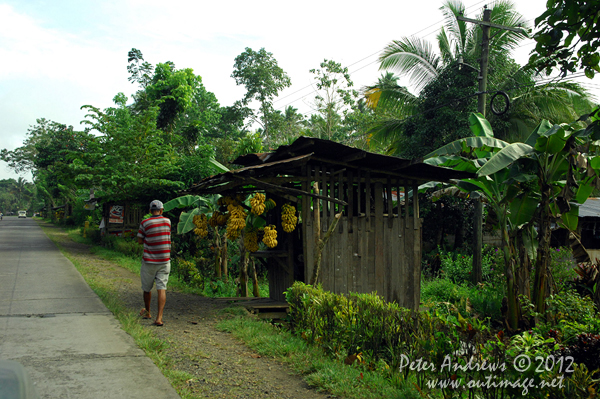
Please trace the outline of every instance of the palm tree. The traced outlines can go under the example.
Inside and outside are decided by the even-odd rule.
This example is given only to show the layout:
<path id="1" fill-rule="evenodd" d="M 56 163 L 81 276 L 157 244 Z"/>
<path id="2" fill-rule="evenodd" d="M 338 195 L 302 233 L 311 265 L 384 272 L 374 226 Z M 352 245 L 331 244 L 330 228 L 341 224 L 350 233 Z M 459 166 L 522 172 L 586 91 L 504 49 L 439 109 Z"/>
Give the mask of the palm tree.
<path id="1" fill-rule="evenodd" d="M 481 29 L 476 25 L 457 20 L 457 16 L 465 14 L 465 7 L 460 0 L 447 0 L 441 9 L 445 20 L 444 25 L 437 36 L 439 55 L 434 52 L 431 44 L 421 38 L 409 37 L 394 41 L 388 45 L 380 56 L 380 69 L 389 70 L 394 70 L 401 74 L 407 74 L 418 92 L 438 76 L 444 69 L 460 59 L 464 61 L 474 63 L 480 55 Z M 491 11 L 491 22 L 515 28 L 524 27 L 528 24 L 519 13 L 515 13 L 513 3 L 507 0 L 500 0 L 495 3 Z M 492 35 L 490 41 L 490 59 L 494 59 L 496 55 L 512 51 L 522 39 L 526 38 L 526 34 L 512 31 L 502 31 L 498 34 Z"/>
<path id="2" fill-rule="evenodd" d="M 482 31 L 479 26 L 458 20 L 457 16 L 465 14 L 465 7 L 460 0 L 447 0 L 441 9 L 446 21 L 437 36 L 438 53 L 432 44 L 420 38 L 408 37 L 394 41 L 387 46 L 380 56 L 380 69 L 389 70 L 408 76 L 419 96 L 415 96 L 399 86 L 392 88 L 381 85 L 382 81 L 372 87 L 365 89 L 365 97 L 375 99 L 369 105 L 379 110 L 380 117 L 371 130 L 373 145 L 387 144 L 389 153 L 401 154 L 406 145 L 406 119 L 425 112 L 432 108 L 432 102 L 426 96 L 432 92 L 440 92 L 440 88 L 428 91 L 435 83 L 454 75 L 459 76 L 469 70 L 473 76 L 467 79 L 472 88 L 470 96 L 475 96 L 477 68 L 470 65 L 476 65 L 481 51 L 480 47 Z M 510 111 L 501 117 L 490 115 L 489 119 L 500 139 L 519 139 L 522 132 L 529 132 L 542 118 L 558 122 L 573 121 L 572 115 L 589 111 L 593 106 L 583 88 L 573 83 L 556 83 L 540 86 L 533 70 L 518 65 L 510 58 L 510 54 L 526 36 L 525 32 L 517 32 L 492 28 L 490 43 L 490 64 L 488 84 L 488 92 L 503 90 L 509 94 L 511 102 Z M 501 0 L 494 3 L 491 12 L 491 22 L 510 27 L 527 27 L 527 23 L 521 15 L 515 11 L 514 4 L 507 0 Z M 439 106 L 456 106 L 447 100 Z M 464 126 L 464 133 L 469 134 L 468 127 Z"/>
<path id="3" fill-rule="evenodd" d="M 14 181 L 12 189 L 13 194 L 17 197 L 17 206 L 20 210 L 23 206 L 23 197 L 28 195 L 30 192 L 28 188 L 29 183 L 23 177 L 19 177 L 18 180 Z"/>
<path id="4" fill-rule="evenodd" d="M 305 123 L 304 117 L 305 116 L 298 112 L 298 109 L 291 106 L 287 106 L 284 113 L 284 138 L 285 144 L 289 144 L 295 140 L 300 135 Z"/>

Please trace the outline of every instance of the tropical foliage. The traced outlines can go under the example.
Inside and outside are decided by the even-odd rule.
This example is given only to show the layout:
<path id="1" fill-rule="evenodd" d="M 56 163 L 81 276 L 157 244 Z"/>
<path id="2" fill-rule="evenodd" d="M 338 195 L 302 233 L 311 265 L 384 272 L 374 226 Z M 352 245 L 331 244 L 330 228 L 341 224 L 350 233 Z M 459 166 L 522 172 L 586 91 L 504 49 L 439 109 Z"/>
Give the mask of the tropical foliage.
<path id="1" fill-rule="evenodd" d="M 370 142 L 373 148 L 385 148 L 390 153 L 410 158 L 422 156 L 444 144 L 470 134 L 466 123 L 468 113 L 476 111 L 477 83 L 480 72 L 477 61 L 481 55 L 481 27 L 458 19 L 459 15 L 465 15 L 465 7 L 460 1 L 447 1 L 442 8 L 446 23 L 437 36 L 438 53 L 431 44 L 419 38 L 409 37 L 394 41 L 385 48 L 380 56 L 380 68 L 408 76 L 412 85 L 418 94 L 413 96 L 406 88 L 393 84 L 390 78 L 364 90 L 368 105 L 374 107 L 379 117 L 369 132 L 372 136 Z M 527 35 L 525 30 L 516 31 L 492 28 L 490 43 L 488 80 L 487 85 L 489 96 L 500 91 L 508 96 L 510 103 L 509 111 L 497 116 L 490 113 L 489 118 L 497 137 L 511 141 L 522 141 L 531 130 L 544 118 L 557 123 L 573 121 L 578 115 L 591 111 L 592 106 L 583 87 L 573 83 L 544 83 L 529 67 L 520 67 L 509 55 Z M 491 23 L 515 29 L 528 26 L 526 22 L 515 10 L 511 1 L 497 1 L 491 10 Z"/>
<path id="2" fill-rule="evenodd" d="M 548 272 L 550 240 L 550 224 L 556 223 L 572 231 L 576 230 L 578 218 L 578 207 L 571 203 L 584 203 L 598 180 L 598 158 L 595 142 L 600 136 L 598 125 L 600 110 L 596 110 L 589 118 L 590 126 L 585 129 L 576 130 L 569 126 L 552 125 L 545 120 L 536 128 L 525 142 L 510 144 L 494 138 L 489 123 L 479 115 L 472 115 L 471 120 L 473 131 L 479 136 L 457 140 L 433 152 L 427 162 L 431 164 L 448 166 L 477 173 L 477 178 L 462 180 L 456 187 L 467 192 L 479 191 L 483 196 L 494 214 L 502 237 L 508 302 L 508 323 L 513 328 L 517 328 L 520 315 L 517 297 L 522 296 L 532 299 L 538 312 L 544 312 L 545 300 L 551 293 L 551 286 L 548 282 Z M 530 259 L 535 259 L 535 277 L 532 296 L 529 291 L 529 271 Z"/>
<path id="3" fill-rule="evenodd" d="M 545 69 L 548 74 L 558 65 L 563 76 L 569 73 L 576 72 L 578 68 L 584 70 L 586 76 L 592 80 L 596 72 L 600 72 L 600 56 L 598 52 L 600 44 L 600 33 L 597 28 L 600 21 L 598 11 L 600 4 L 598 0 L 555 0 L 547 2 L 547 10 L 534 21 L 538 30 L 534 36 L 537 43 L 536 47 L 531 56 L 530 61 L 539 70 Z"/>

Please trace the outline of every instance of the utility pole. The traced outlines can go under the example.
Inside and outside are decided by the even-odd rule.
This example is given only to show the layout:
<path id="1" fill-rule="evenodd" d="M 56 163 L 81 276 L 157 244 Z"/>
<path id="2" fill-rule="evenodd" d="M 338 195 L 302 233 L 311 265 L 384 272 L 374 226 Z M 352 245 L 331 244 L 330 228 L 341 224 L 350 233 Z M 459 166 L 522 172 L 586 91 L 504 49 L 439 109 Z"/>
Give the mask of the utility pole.
<path id="1" fill-rule="evenodd" d="M 482 38 L 482 46 L 479 75 L 478 112 L 485 116 L 486 112 L 486 101 L 487 81 L 489 58 L 489 50 L 490 32 L 492 27 L 504 30 L 508 30 L 522 33 L 523 29 L 504 26 L 499 24 L 491 23 L 491 10 L 484 6 L 483 21 L 467 18 L 460 15 L 456 17 L 460 21 L 473 23 L 482 26 L 483 33 Z M 483 224 L 483 205 L 480 197 L 475 200 L 474 219 L 474 224 L 473 259 L 471 275 L 472 282 L 477 284 L 482 282 L 482 258 L 483 234 L 482 230 Z"/>

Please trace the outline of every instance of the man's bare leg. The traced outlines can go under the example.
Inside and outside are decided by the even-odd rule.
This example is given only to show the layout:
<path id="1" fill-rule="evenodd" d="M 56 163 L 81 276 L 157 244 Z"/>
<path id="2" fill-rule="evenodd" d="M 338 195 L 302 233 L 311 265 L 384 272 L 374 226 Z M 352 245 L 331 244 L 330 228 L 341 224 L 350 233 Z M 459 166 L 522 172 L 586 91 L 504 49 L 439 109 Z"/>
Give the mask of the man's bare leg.
<path id="1" fill-rule="evenodd" d="M 150 315 L 151 296 L 152 296 L 151 292 L 145 292 L 144 290 L 143 294 L 144 304 L 148 315 Z"/>
<path id="2" fill-rule="evenodd" d="M 155 324 L 159 324 L 158 325 L 163 323 L 162 319 L 164 307 L 165 307 L 166 299 L 166 290 L 163 290 L 157 289 L 158 309 L 157 317 L 155 321 Z"/>

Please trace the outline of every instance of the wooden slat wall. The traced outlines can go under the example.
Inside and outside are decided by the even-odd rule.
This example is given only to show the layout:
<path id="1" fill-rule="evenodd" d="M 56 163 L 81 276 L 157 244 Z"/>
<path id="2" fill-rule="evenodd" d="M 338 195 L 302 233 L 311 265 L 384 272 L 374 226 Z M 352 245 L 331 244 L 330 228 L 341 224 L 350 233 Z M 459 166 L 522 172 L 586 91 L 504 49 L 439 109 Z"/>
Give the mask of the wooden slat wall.
<path id="1" fill-rule="evenodd" d="M 334 207 L 332 203 L 322 205 L 321 234 L 326 230 L 334 215 L 334 211 L 344 212 L 338 228 L 325 247 L 322 258 L 320 282 L 324 289 L 343 294 L 354 292 L 366 293 L 375 291 L 389 301 L 394 301 L 402 306 L 414 309 L 418 308 L 420 300 L 421 225 L 418 213 L 419 207 L 411 201 L 407 201 L 408 191 L 414 187 L 414 182 L 390 180 L 386 182 L 373 182 L 369 174 L 361 171 L 343 171 L 345 184 L 341 184 L 340 176 L 332 177 L 334 170 L 322 167 L 316 170 L 317 175 L 312 175 L 308 167 L 306 175 L 311 177 L 305 187 L 312 186 L 311 180 L 319 182 L 325 193 L 344 199 L 350 204 L 346 207 Z M 314 200 L 303 200 L 303 210 L 302 219 L 305 227 L 303 231 L 305 271 L 305 281 L 309 281 L 312 274 L 314 259 L 314 223 L 311 203 L 319 203 Z M 404 192 L 405 205 L 399 204 L 394 214 L 390 200 L 393 189 L 397 192 L 399 200 Z"/>

